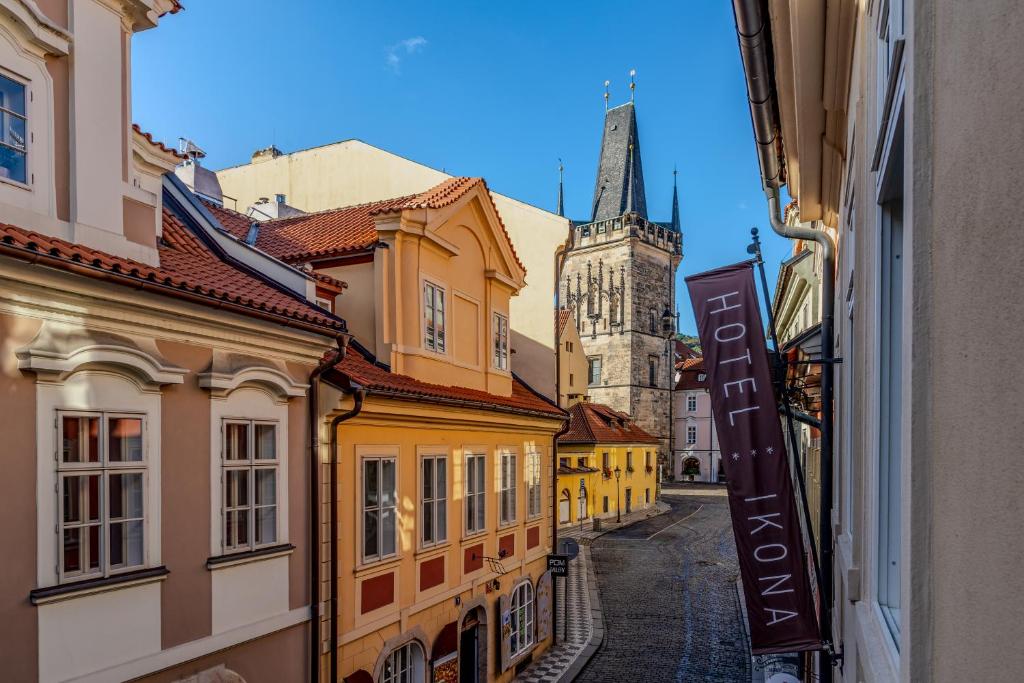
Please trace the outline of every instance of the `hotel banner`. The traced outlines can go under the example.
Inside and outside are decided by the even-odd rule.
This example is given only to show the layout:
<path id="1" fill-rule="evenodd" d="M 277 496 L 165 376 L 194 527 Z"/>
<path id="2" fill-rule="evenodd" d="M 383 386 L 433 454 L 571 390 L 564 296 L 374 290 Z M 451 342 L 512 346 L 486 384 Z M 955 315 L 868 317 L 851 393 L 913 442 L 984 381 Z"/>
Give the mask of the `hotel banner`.
<path id="1" fill-rule="evenodd" d="M 779 413 L 771 381 L 771 371 L 751 264 L 747 262 L 710 271 L 686 278 L 695 314 L 706 368 L 714 418 L 721 449 L 722 462 L 728 481 L 728 496 L 746 604 L 753 655 L 820 649 L 821 644 L 815 604 L 810 584 Z"/>

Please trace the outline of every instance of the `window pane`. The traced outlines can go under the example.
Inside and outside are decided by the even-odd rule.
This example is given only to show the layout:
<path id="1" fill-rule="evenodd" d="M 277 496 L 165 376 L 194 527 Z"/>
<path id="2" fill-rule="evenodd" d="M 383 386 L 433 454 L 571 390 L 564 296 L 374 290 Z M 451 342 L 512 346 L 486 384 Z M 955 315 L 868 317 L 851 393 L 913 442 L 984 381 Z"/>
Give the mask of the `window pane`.
<path id="1" fill-rule="evenodd" d="M 4 76 L 0 75 L 0 107 L 16 113 L 24 117 L 26 113 L 25 100 L 25 86 L 21 83 L 15 81 Z"/>
<path id="2" fill-rule="evenodd" d="M 229 508 L 248 506 L 249 502 L 248 487 L 248 469 L 233 469 L 225 471 L 225 505 Z"/>
<path id="3" fill-rule="evenodd" d="M 125 554 L 125 522 L 116 522 L 109 525 L 109 540 L 108 547 L 109 561 L 112 568 L 119 568 L 123 566 Z"/>
<path id="4" fill-rule="evenodd" d="M 83 482 L 83 477 L 74 477 L 70 476 L 63 479 L 63 520 L 65 524 L 78 522 L 82 522 L 82 508 L 81 489 Z"/>
<path id="5" fill-rule="evenodd" d="M 108 423 L 108 457 L 110 462 L 139 462 L 143 460 L 142 445 L 142 420 L 138 418 L 109 418 Z"/>
<path id="6" fill-rule="evenodd" d="M 423 523 L 422 539 L 424 543 L 431 543 L 435 541 L 435 535 L 433 530 L 434 510 L 434 501 L 427 501 L 423 503 L 422 514 L 422 525 Z"/>
<path id="7" fill-rule="evenodd" d="M 276 531 L 276 513 L 277 509 L 276 505 L 264 507 L 256 508 L 256 536 L 255 543 L 259 545 L 275 542 L 277 540 Z"/>
<path id="8" fill-rule="evenodd" d="M 441 542 L 445 541 L 447 537 L 446 529 L 447 525 L 447 518 L 446 503 L 442 500 L 436 504 L 436 520 L 435 537 L 436 541 Z"/>
<path id="9" fill-rule="evenodd" d="M 485 459 L 482 455 L 477 458 L 476 476 L 477 482 L 476 491 L 482 494 L 485 490 Z"/>
<path id="10" fill-rule="evenodd" d="M 394 460 L 381 460 L 381 505 L 394 507 L 396 503 L 396 493 L 395 470 L 396 464 Z"/>
<path id="11" fill-rule="evenodd" d="M 423 495 L 423 499 L 428 500 L 434 498 L 434 475 L 433 470 L 434 460 L 431 458 L 426 458 L 422 461 Z"/>
<path id="12" fill-rule="evenodd" d="M 365 460 L 363 465 L 364 471 L 364 507 L 369 508 L 376 508 L 379 504 L 379 492 L 378 469 L 379 460 Z"/>
<path id="13" fill-rule="evenodd" d="M 100 517 L 100 474 L 87 476 L 86 479 L 87 500 L 86 507 L 88 521 L 99 521 Z"/>
<path id="14" fill-rule="evenodd" d="M 248 424 L 230 423 L 225 424 L 225 460 L 248 460 Z"/>
<path id="15" fill-rule="evenodd" d="M 249 545 L 249 513 L 247 509 L 245 510 L 239 510 L 232 513 L 235 517 L 235 525 L 238 545 Z"/>
<path id="16" fill-rule="evenodd" d="M 63 441 L 62 445 L 63 457 L 63 462 L 68 463 L 99 462 L 99 426 L 100 422 L 98 417 L 77 417 L 65 416 L 62 421 Z"/>
<path id="17" fill-rule="evenodd" d="M 255 470 L 255 504 L 259 506 L 272 505 L 276 504 L 276 469 L 263 468 Z"/>
<path id="18" fill-rule="evenodd" d="M 382 555 L 389 555 L 394 554 L 396 541 L 396 514 L 394 508 L 386 508 L 381 511 L 381 541 Z"/>
<path id="19" fill-rule="evenodd" d="M 143 514 L 143 504 L 142 473 L 132 473 L 128 474 L 110 474 L 108 481 L 109 518 L 113 520 L 128 518 L 141 518 Z"/>
<path id="20" fill-rule="evenodd" d="M 477 494 L 478 502 L 476 511 L 477 519 L 477 523 L 476 530 L 484 529 L 485 525 L 485 510 L 483 493 Z"/>
<path id="21" fill-rule="evenodd" d="M 437 288 L 435 296 L 435 305 L 436 309 L 435 318 L 435 322 L 437 346 L 437 350 L 443 352 L 445 348 L 445 323 L 444 300 L 444 291 Z"/>
<path id="22" fill-rule="evenodd" d="M 428 284 L 424 284 L 424 304 L 425 326 L 425 346 L 429 349 L 434 349 L 434 306 L 433 287 Z"/>
<path id="23" fill-rule="evenodd" d="M 88 540 L 89 538 L 86 567 L 90 570 L 94 570 L 99 568 L 100 560 L 100 527 L 98 524 L 88 527 Z"/>
<path id="24" fill-rule="evenodd" d="M 269 424 L 254 424 L 255 432 L 255 459 L 267 459 L 271 460 L 276 459 L 276 426 Z"/>
<path id="25" fill-rule="evenodd" d="M 447 490 L 446 481 L 446 458 L 439 458 L 435 460 L 436 480 L 435 497 L 438 499 L 445 499 Z"/>
<path id="26" fill-rule="evenodd" d="M 364 539 L 363 550 L 364 557 L 369 558 L 378 555 L 378 519 L 376 511 L 369 511 L 364 513 L 363 541 Z"/>
<path id="27" fill-rule="evenodd" d="M 81 562 L 82 546 L 82 536 L 83 528 L 77 527 L 63 530 L 63 550 L 64 554 L 63 571 L 69 573 L 81 571 L 82 566 Z"/>
<path id="28" fill-rule="evenodd" d="M 466 500 L 467 522 L 467 530 L 472 531 L 476 530 L 475 523 L 476 516 L 475 512 L 476 500 L 475 496 L 469 495 Z"/>

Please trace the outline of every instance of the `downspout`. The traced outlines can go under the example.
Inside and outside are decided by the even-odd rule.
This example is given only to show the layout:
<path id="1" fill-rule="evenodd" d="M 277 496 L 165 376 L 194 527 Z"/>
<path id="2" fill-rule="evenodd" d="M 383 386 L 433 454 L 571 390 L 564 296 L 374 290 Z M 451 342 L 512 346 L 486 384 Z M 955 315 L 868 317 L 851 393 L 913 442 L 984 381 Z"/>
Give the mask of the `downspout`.
<path id="1" fill-rule="evenodd" d="M 347 342 L 345 338 L 337 337 L 337 351 L 329 353 L 311 373 L 309 377 L 308 411 L 309 455 L 309 498 L 310 590 L 311 617 L 310 638 L 310 683 L 320 683 L 320 621 L 321 615 L 320 592 L 320 574 L 319 570 L 320 556 L 319 483 L 320 460 L 319 449 L 319 408 L 320 376 L 343 359 L 346 352 Z"/>
<path id="2" fill-rule="evenodd" d="M 558 527 L 558 499 L 557 495 L 558 483 L 557 477 L 558 463 L 558 439 L 569 431 L 570 421 L 566 419 L 559 431 L 554 434 L 552 442 L 552 543 L 551 553 L 557 553 Z M 558 602 L 557 595 L 557 590 L 552 590 L 552 634 L 553 638 L 552 645 L 557 645 L 558 638 L 557 629 Z"/>
<path id="3" fill-rule="evenodd" d="M 330 587 L 330 627 L 329 682 L 333 683 L 337 682 L 338 653 L 337 649 L 338 637 L 337 609 L 338 601 L 338 581 L 339 545 L 337 537 L 338 521 L 338 443 L 337 432 L 340 424 L 355 417 L 361 412 L 366 391 L 357 385 L 353 385 L 354 404 L 350 410 L 334 417 L 331 422 L 329 455 L 330 459 L 330 501 L 329 542 L 331 558 L 329 583 Z"/>
<path id="4" fill-rule="evenodd" d="M 776 97 L 769 18 L 763 13 L 764 0 L 733 0 L 737 36 L 746 79 L 751 116 L 763 183 L 767 198 L 770 225 L 775 233 L 790 239 L 812 240 L 820 246 L 822 258 L 822 325 L 821 484 L 821 501 L 819 513 L 819 536 L 821 540 L 821 568 L 823 579 L 820 589 L 821 605 L 821 633 L 826 653 L 819 655 L 820 680 L 826 683 L 832 682 L 835 648 L 832 641 L 831 616 L 833 604 L 833 540 L 832 536 L 833 472 L 834 320 L 835 298 L 835 247 L 830 236 L 822 230 L 786 225 L 781 218 L 779 190 L 786 183 L 783 150 Z"/>

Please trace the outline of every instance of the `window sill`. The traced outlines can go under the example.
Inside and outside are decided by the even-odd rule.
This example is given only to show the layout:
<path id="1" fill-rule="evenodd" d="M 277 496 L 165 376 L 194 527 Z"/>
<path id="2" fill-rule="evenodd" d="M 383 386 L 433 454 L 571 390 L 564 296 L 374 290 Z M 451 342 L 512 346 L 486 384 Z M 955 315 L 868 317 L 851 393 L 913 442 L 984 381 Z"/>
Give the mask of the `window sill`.
<path id="1" fill-rule="evenodd" d="M 265 560 L 288 555 L 294 551 L 295 546 L 286 543 L 243 552 L 219 555 L 208 558 L 205 565 L 208 570 L 215 570 L 247 563 Z"/>
<path id="2" fill-rule="evenodd" d="M 460 544 L 465 545 L 465 544 L 478 541 L 488 535 L 488 529 L 484 529 L 479 531 L 467 532 L 460 540 Z"/>
<path id="3" fill-rule="evenodd" d="M 356 577 L 360 577 L 366 574 L 386 570 L 398 566 L 402 559 L 402 555 L 392 555 L 385 558 L 361 564 L 356 567 L 353 573 Z"/>
<path id="4" fill-rule="evenodd" d="M 0 176 L 0 183 L 6 184 L 26 191 L 32 192 L 32 187 L 27 184 L 8 177 Z"/>
<path id="5" fill-rule="evenodd" d="M 29 594 L 30 603 L 37 606 L 76 598 L 98 593 L 122 589 L 163 580 L 170 572 L 165 566 L 159 566 L 110 576 L 83 580 L 49 587 L 33 589 Z"/>
<path id="6" fill-rule="evenodd" d="M 414 553 L 414 557 L 418 559 L 429 556 L 439 554 L 447 550 L 451 547 L 451 541 L 445 541 L 429 546 L 421 547 Z"/>

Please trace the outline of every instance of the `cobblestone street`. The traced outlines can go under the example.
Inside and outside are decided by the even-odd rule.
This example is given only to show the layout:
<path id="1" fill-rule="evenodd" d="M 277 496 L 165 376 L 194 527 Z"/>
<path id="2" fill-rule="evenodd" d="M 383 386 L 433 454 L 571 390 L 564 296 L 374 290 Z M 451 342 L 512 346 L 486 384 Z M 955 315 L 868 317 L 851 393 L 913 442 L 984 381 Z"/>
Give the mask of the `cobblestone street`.
<path id="1" fill-rule="evenodd" d="M 580 681 L 694 681 L 727 682 L 750 680 L 750 661 L 741 626 L 736 583 L 738 572 L 725 488 L 694 486 L 664 489 L 663 500 L 673 508 L 668 513 L 607 534 L 593 541 L 591 552 L 602 603 L 606 630 L 603 644 L 576 680 Z"/>

